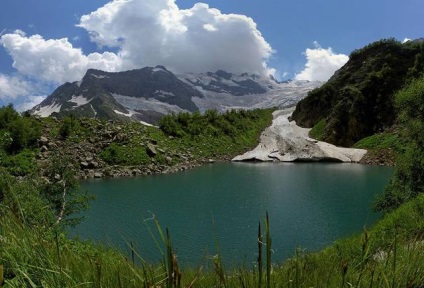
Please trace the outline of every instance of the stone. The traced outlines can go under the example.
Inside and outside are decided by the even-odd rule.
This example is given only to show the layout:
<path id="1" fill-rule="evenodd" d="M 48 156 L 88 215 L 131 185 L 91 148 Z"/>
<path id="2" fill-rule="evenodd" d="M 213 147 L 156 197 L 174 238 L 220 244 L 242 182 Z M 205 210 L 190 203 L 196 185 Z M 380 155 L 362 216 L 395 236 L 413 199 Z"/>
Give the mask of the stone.
<path id="1" fill-rule="evenodd" d="M 99 167 L 99 163 L 95 161 L 92 161 L 87 164 L 89 164 L 89 168 L 98 168 Z"/>
<path id="2" fill-rule="evenodd" d="M 146 149 L 146 153 L 151 157 L 153 157 L 157 155 L 156 147 L 153 144 L 149 143 L 148 142 Z"/>
<path id="3" fill-rule="evenodd" d="M 48 138 L 47 138 L 44 136 L 42 136 L 38 141 L 40 147 L 47 144 L 49 142 Z"/>
<path id="4" fill-rule="evenodd" d="M 89 167 L 89 163 L 88 163 L 84 161 L 79 163 L 81 164 L 80 165 L 81 169 L 88 169 Z"/>
<path id="5" fill-rule="evenodd" d="M 48 150 L 47 146 L 43 145 L 40 150 L 42 152 L 47 152 L 49 149 Z"/>
<path id="6" fill-rule="evenodd" d="M 95 172 L 97 173 L 94 173 L 94 178 L 102 178 L 103 177 L 103 173 L 99 172 Z"/>

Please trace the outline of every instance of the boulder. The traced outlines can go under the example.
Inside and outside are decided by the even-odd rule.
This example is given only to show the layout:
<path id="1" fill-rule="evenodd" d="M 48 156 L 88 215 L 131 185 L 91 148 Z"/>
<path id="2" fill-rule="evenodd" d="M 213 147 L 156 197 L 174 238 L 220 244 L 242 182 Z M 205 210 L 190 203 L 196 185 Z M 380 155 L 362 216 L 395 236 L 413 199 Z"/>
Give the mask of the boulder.
<path id="1" fill-rule="evenodd" d="M 146 149 L 146 153 L 151 157 L 153 157 L 157 155 L 157 153 L 156 146 L 152 145 L 154 144 L 148 143 Z"/>

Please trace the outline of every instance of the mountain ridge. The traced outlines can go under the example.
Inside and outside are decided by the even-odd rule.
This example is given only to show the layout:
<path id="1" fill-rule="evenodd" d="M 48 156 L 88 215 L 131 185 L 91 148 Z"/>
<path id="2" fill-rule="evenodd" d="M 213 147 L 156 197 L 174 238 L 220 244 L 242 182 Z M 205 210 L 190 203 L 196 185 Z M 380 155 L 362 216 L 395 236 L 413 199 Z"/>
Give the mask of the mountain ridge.
<path id="1" fill-rule="evenodd" d="M 43 117 L 54 116 L 59 118 L 71 115 L 82 117 L 121 120 L 126 121 L 131 120 L 145 122 L 151 124 L 156 124 L 160 118 L 167 114 L 183 112 L 203 112 L 212 109 L 222 112 L 232 109 L 248 109 L 277 107 L 281 108 L 294 105 L 301 99 L 306 96 L 307 92 L 320 85 L 320 82 L 298 81 L 279 82 L 273 78 L 264 78 L 257 75 L 245 73 L 237 75 L 221 70 L 215 72 L 175 74 L 160 65 L 155 67 L 149 67 L 119 72 L 107 72 L 95 69 L 89 69 L 80 81 L 61 85 L 41 103 L 30 110 L 31 114 Z"/>

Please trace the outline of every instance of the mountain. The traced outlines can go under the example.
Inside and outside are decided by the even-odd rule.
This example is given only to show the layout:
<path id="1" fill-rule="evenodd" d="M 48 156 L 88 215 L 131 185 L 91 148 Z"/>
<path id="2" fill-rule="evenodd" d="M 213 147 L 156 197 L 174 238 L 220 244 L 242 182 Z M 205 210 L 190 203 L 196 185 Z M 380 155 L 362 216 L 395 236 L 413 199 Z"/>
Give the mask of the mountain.
<path id="1" fill-rule="evenodd" d="M 198 74 L 180 74 L 176 75 L 162 66 L 157 66 L 128 71 L 112 73 L 92 69 L 88 70 L 82 80 L 74 83 L 66 83 L 59 87 L 41 103 L 30 110 L 31 114 L 43 117 L 51 116 L 60 117 L 71 115 L 82 117 L 141 121 L 152 124 L 156 123 L 163 115 L 182 112 L 203 112 L 210 109 L 215 109 L 221 112 L 230 109 L 246 109 L 293 106 L 311 90 L 321 84 L 320 82 L 298 81 L 277 82 L 274 78 L 267 78 L 245 73 L 238 76 L 221 70 Z"/>
<path id="2" fill-rule="evenodd" d="M 298 125 L 309 128 L 313 127 L 313 137 L 340 146 L 350 146 L 359 140 L 363 138 L 385 130 L 394 124 L 397 116 L 397 112 L 394 107 L 394 94 L 407 83 L 423 74 L 424 70 L 424 42 L 420 40 L 401 43 L 393 39 L 385 39 L 370 44 L 361 49 L 351 53 L 349 61 L 340 69 L 322 86 L 310 92 L 308 96 L 298 103 L 291 119 L 295 120 Z"/>

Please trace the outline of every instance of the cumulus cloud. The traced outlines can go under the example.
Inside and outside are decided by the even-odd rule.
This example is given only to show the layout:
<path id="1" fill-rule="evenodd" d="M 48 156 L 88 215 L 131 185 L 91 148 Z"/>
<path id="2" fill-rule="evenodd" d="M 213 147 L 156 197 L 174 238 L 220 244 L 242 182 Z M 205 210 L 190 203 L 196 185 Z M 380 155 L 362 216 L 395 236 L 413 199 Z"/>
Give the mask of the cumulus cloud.
<path id="1" fill-rule="evenodd" d="M 45 95 L 43 96 L 26 96 L 22 98 L 21 98 L 19 102 L 15 103 L 15 109 L 19 112 L 23 112 L 31 109 L 35 106 L 42 102 L 47 96 Z"/>
<path id="2" fill-rule="evenodd" d="M 315 48 L 313 49 L 308 48 L 304 53 L 306 57 L 306 63 L 303 71 L 295 75 L 296 80 L 323 81 L 327 81 L 334 73 L 336 71 L 342 67 L 349 59 L 348 55 L 334 53 L 331 47 L 324 49 L 315 40 L 314 44 Z"/>
<path id="3" fill-rule="evenodd" d="M 211 8 L 206 4 L 198 3 L 189 9 L 179 9 L 174 0 L 138 0 L 126 1 L 116 0 L 108 3 L 90 14 L 81 17 L 79 26 L 87 30 L 92 40 L 100 46 L 119 47 L 124 69 L 128 69 L 161 64 L 176 72 L 203 72 L 221 69 L 236 73 L 247 72 L 262 74 L 274 73 L 267 66 L 267 61 L 273 52 L 272 48 L 264 39 L 253 20 L 247 16 L 234 14 L 223 14 L 219 10 Z"/>
<path id="4" fill-rule="evenodd" d="M 8 100 L 6 101 L 12 100 L 20 96 L 31 94 L 31 90 L 33 89 L 33 85 L 29 82 L 17 76 L 10 76 L 2 74 L 0 74 L 0 99 L 3 100 Z"/>
<path id="5" fill-rule="evenodd" d="M 13 32 L 2 30 L 0 34 L 0 43 L 13 59 L 13 66 L 16 70 L 16 76 L 0 75 L 0 101 L 13 100 L 23 110 L 27 108 L 22 101 L 27 101 L 31 106 L 45 96 L 30 96 L 47 94 L 46 90 L 36 86 L 52 87 L 63 83 L 80 80 L 88 68 L 93 68 L 113 72 L 150 66 L 163 65 L 176 73 L 214 71 L 221 69 L 235 73 L 249 72 L 264 75 L 274 75 L 275 70 L 267 66 L 267 62 L 274 51 L 261 34 L 254 20 L 244 15 L 226 14 L 203 3 L 198 3 L 189 9 L 180 9 L 174 0 L 113 0 L 92 13 L 82 16 L 78 25 L 89 33 L 90 39 L 100 47 L 116 52 L 91 53 L 87 55 L 79 48 L 74 46 L 68 38 L 54 39 L 46 39 L 40 35 L 28 35 L 19 29 Z"/>
<path id="6" fill-rule="evenodd" d="M 61 83 L 69 81 L 70 82 L 78 80 L 82 78 L 88 68 L 95 68 L 110 71 L 115 71 L 120 69 L 121 61 L 116 54 L 108 52 L 102 54 L 98 53 L 93 53 L 86 56 L 82 53 L 81 49 L 74 48 L 67 38 L 45 40 L 41 35 L 35 35 L 27 37 L 24 32 L 18 30 L 13 33 L 5 34 L 0 38 L 0 42 L 11 56 L 13 59 L 13 66 L 19 73 L 39 79 L 48 82 Z"/>
<path id="7" fill-rule="evenodd" d="M 0 107 L 2 103 L 3 104 L 13 103 L 17 111 L 25 111 L 30 109 L 34 106 L 38 104 L 47 97 L 45 96 L 34 95 L 46 91 L 46 87 L 39 83 L 35 83 L 26 79 L 24 79 L 18 75 L 12 76 L 0 74 Z"/>

